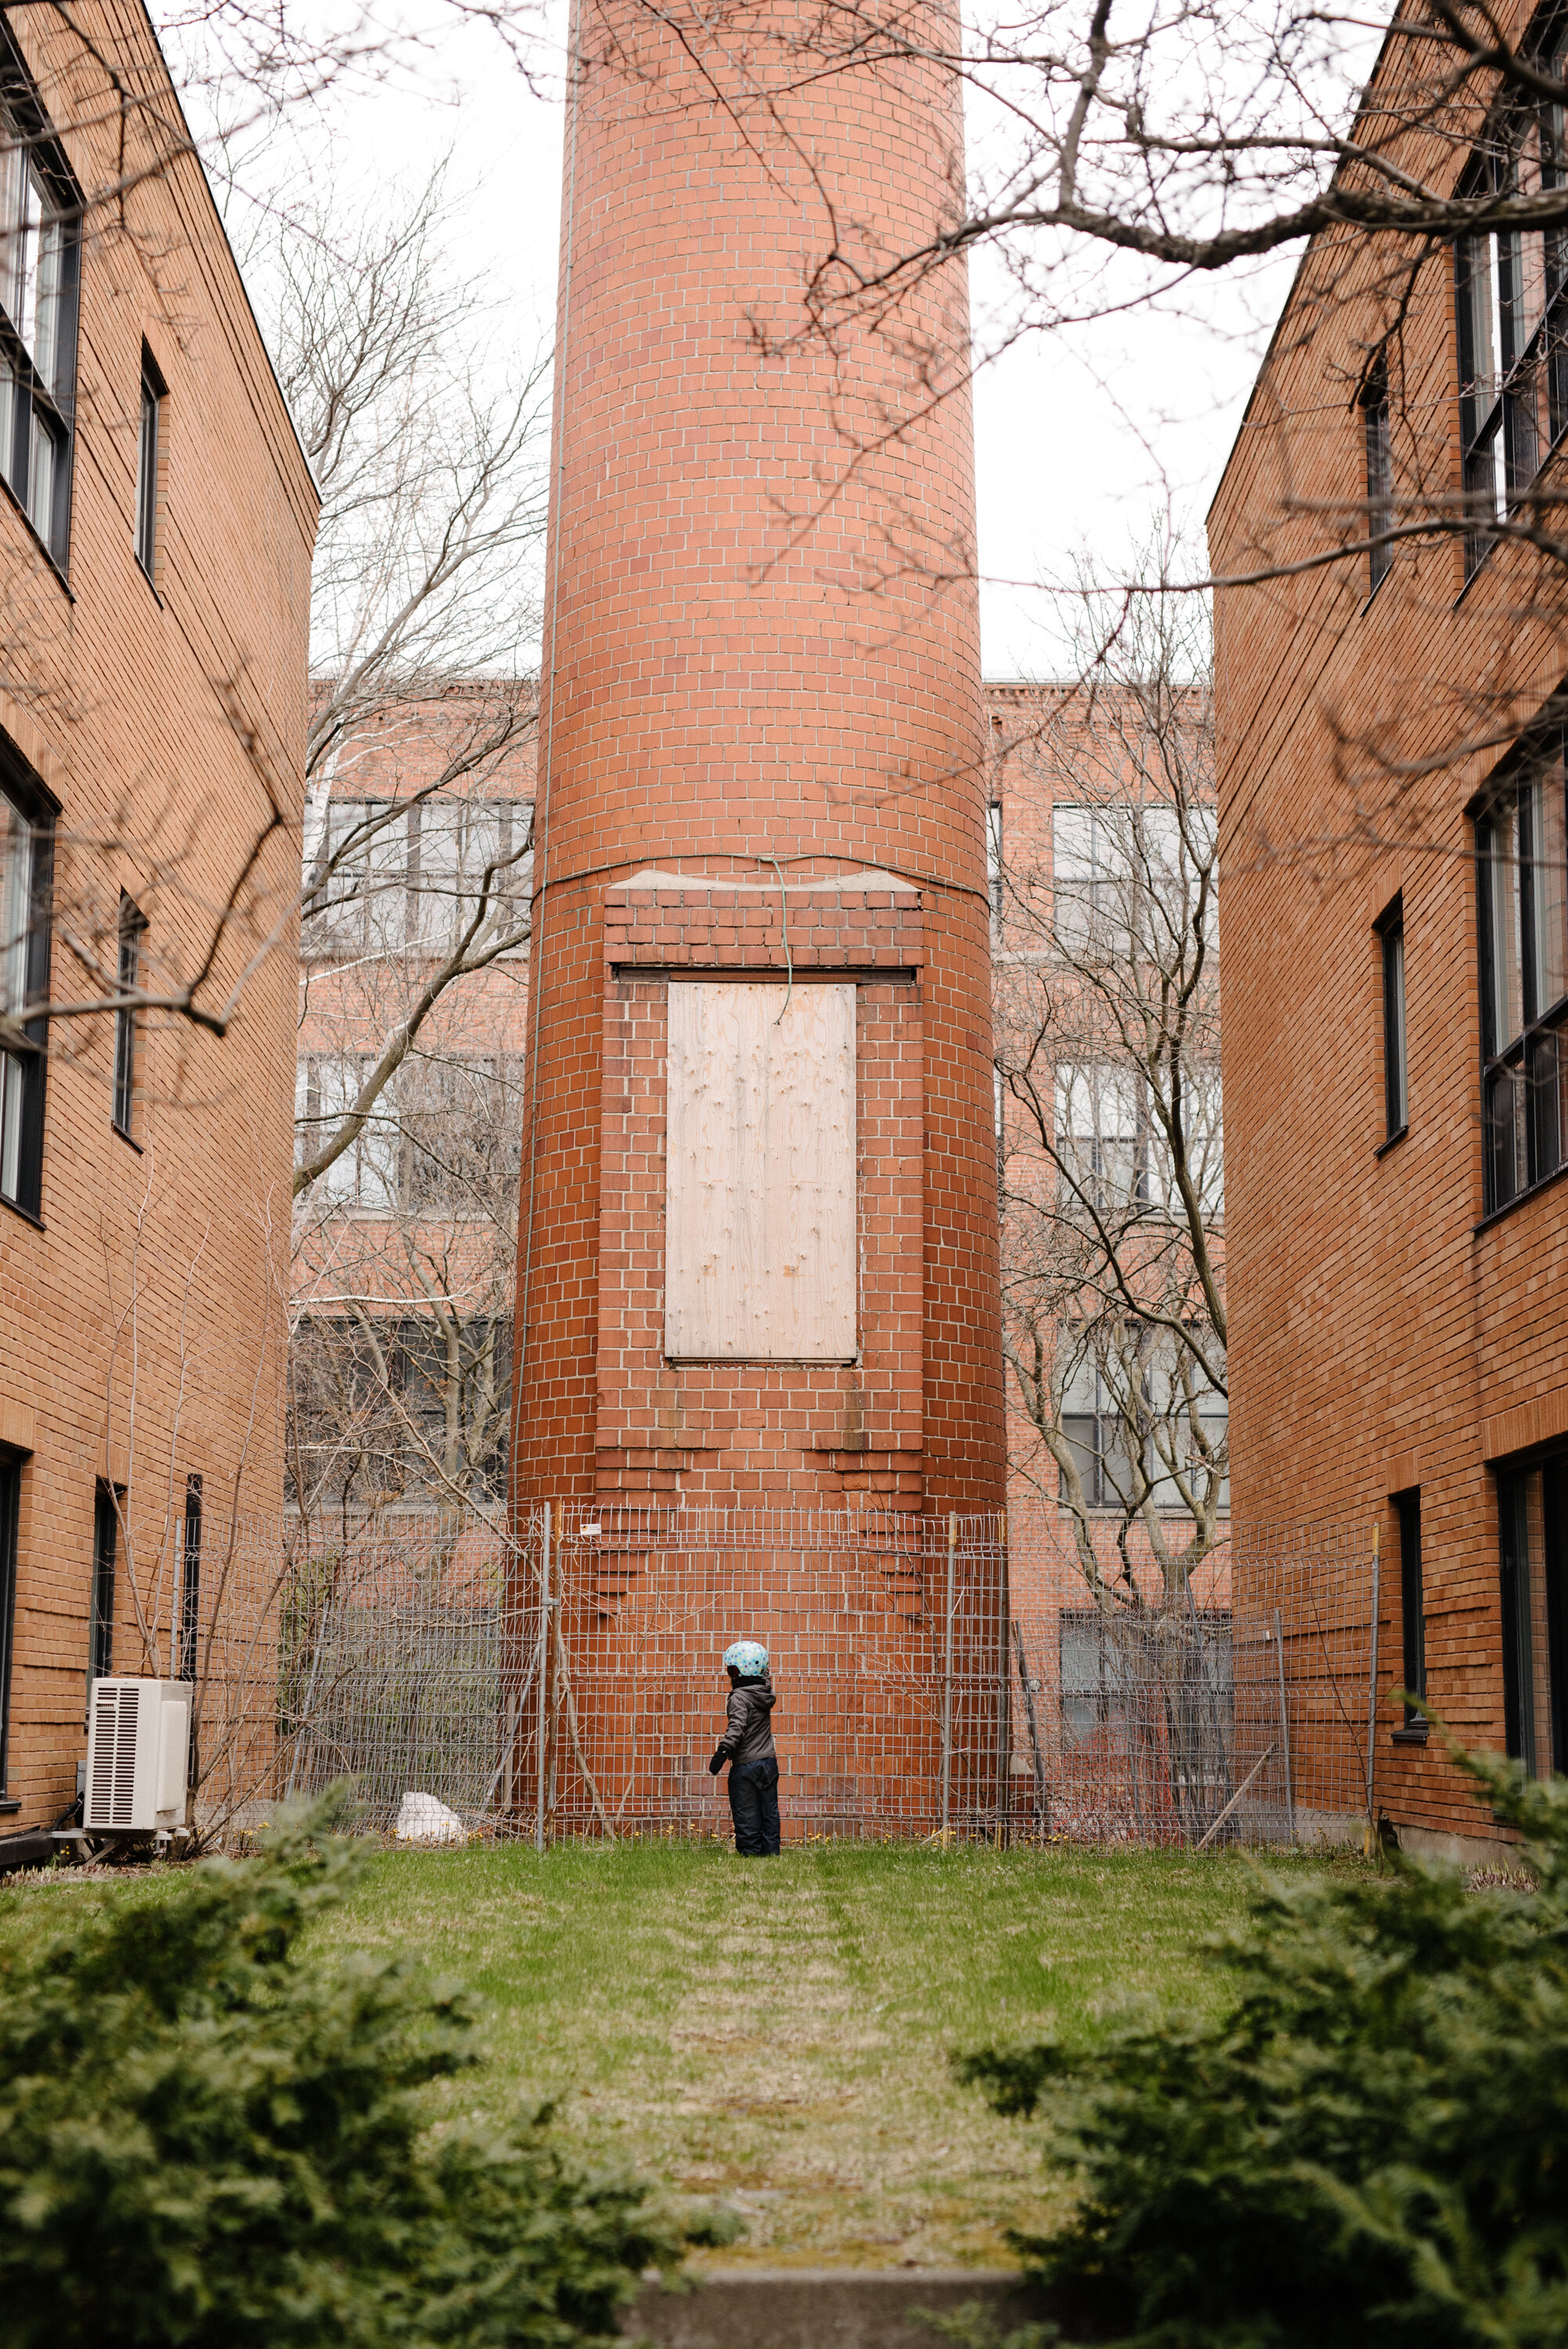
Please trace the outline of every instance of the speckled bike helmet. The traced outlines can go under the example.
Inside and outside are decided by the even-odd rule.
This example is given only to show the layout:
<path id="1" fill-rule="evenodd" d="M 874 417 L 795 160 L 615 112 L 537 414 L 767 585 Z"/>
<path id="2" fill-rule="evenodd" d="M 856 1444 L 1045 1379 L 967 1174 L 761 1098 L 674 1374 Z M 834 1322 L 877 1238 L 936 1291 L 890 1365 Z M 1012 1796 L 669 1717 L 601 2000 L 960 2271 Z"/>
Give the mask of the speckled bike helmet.
<path id="1" fill-rule="evenodd" d="M 726 1669 L 734 1668 L 743 1678 L 758 1677 L 768 1672 L 769 1661 L 767 1648 L 755 1639 L 741 1639 L 732 1643 L 724 1652 L 723 1662 Z"/>

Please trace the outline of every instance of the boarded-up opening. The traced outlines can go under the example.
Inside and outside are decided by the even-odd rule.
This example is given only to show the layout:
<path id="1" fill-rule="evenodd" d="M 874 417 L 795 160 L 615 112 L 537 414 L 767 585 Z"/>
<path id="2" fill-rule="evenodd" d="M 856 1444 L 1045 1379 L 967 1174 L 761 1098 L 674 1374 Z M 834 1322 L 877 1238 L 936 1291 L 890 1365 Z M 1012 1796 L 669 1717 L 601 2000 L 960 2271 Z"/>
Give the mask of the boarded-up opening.
<path id="1" fill-rule="evenodd" d="M 668 1007 L 665 1351 L 673 1359 L 851 1361 L 857 1352 L 855 1076 L 855 988 L 840 984 L 671 984 Z"/>

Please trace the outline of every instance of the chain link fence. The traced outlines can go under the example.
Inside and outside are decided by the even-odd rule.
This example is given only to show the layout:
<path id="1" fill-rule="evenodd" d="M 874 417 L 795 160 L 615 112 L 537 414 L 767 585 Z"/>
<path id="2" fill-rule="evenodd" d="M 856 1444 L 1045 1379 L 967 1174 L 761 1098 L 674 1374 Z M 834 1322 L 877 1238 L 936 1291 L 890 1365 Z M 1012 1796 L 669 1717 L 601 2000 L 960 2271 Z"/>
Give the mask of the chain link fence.
<path id="1" fill-rule="evenodd" d="M 279 1798 L 352 1777 L 367 1829 L 435 1840 L 728 1834 L 724 1788 L 706 1769 L 724 1721 L 723 1648 L 742 1633 L 762 1637 L 771 1654 L 786 1837 L 1183 1844 L 1333 1842 L 1358 1833 L 1368 1814 L 1369 1712 L 1376 1673 L 1377 1561 L 1369 1530 L 1234 1528 L 1190 1577 L 1121 1542 L 1123 1570 L 1098 1604 L 1066 1536 L 1037 1524 L 1006 1539 L 1002 1518 L 569 1507 L 535 1513 L 517 1538 L 481 1516 L 433 1512 L 237 1526 L 198 1656 L 198 1823 L 209 1841 L 253 1822 Z"/>

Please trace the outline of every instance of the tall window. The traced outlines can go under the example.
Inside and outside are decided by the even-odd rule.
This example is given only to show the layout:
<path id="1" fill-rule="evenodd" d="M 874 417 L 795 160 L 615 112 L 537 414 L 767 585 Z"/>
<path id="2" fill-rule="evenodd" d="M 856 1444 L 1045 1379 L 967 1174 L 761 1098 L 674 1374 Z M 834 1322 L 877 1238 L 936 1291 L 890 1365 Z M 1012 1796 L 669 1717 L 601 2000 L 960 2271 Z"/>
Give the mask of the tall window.
<path id="1" fill-rule="evenodd" d="M 137 557 L 150 582 L 155 579 L 162 405 L 167 388 L 145 344 L 142 350 L 136 497 L 135 543 Z"/>
<path id="2" fill-rule="evenodd" d="M 1506 1751 L 1537 1777 L 1568 1771 L 1568 1463 L 1557 1459 L 1540 1467 L 1498 1474 L 1500 1552 Z"/>
<path id="3" fill-rule="evenodd" d="M 1380 353 L 1368 369 L 1361 398 L 1366 451 L 1367 534 L 1369 541 L 1369 589 L 1376 590 L 1391 565 L 1391 550 L 1387 543 L 1376 543 L 1391 527 L 1393 475 L 1387 355 Z"/>
<path id="4" fill-rule="evenodd" d="M 22 1464 L 18 1455 L 0 1452 L 0 1797 L 9 1791 L 9 1705 L 15 1596 L 20 1485 Z"/>
<path id="5" fill-rule="evenodd" d="M 1150 1134 L 1146 1098 L 1139 1072 L 1112 1062 L 1058 1069 L 1056 1079 L 1056 1143 L 1059 1198 L 1066 1212 L 1080 1202 L 1106 1213 L 1140 1207 L 1150 1200 Z"/>
<path id="6" fill-rule="evenodd" d="M 122 1001 L 116 1014 L 113 1112 L 115 1129 L 131 1139 L 136 1102 L 139 1014 L 133 1001 Z M 145 926 L 144 918 L 129 898 L 121 894 L 119 926 L 119 991 L 121 998 L 132 998 L 139 988 Z"/>
<path id="7" fill-rule="evenodd" d="M 57 564 L 63 570 L 67 557 L 81 200 L 8 35 L 0 43 L 0 471 Z"/>
<path id="8" fill-rule="evenodd" d="M 31 1009 L 48 1000 L 53 815 L 41 801 L 25 802 L 0 784 L 0 1009 L 12 1024 L 0 1056 L 0 1195 L 32 1216 L 39 1214 L 47 1026 L 42 1017 L 28 1017 Z"/>
<path id="9" fill-rule="evenodd" d="M 994 799 L 988 804 L 986 813 L 987 880 L 993 924 L 1000 924 L 1003 914 L 1004 879 L 1003 851 L 1003 802 Z"/>
<path id="10" fill-rule="evenodd" d="M 1111 1383 L 1091 1357 L 1075 1363 L 1065 1383 L 1062 1400 L 1061 1432 L 1078 1471 L 1087 1506 L 1116 1509 L 1125 1506 L 1139 1490 L 1141 1445 L 1130 1442 L 1126 1415 L 1119 1407 Z M 1062 1494 L 1067 1495 L 1066 1471 L 1062 1475 Z"/>
<path id="11" fill-rule="evenodd" d="M 95 1501 L 94 1550 L 89 1644 L 88 1681 L 112 1673 L 118 1520 L 117 1498 L 113 1487 L 99 1482 Z"/>
<path id="12" fill-rule="evenodd" d="M 1408 1123 L 1405 937 L 1401 893 L 1377 923 L 1381 951 L 1385 1107 L 1385 1139 L 1391 1141 L 1405 1132 Z"/>
<path id="13" fill-rule="evenodd" d="M 1568 420 L 1568 241 L 1561 228 L 1502 230 L 1460 239 L 1456 251 L 1456 274 L 1463 480 L 1468 509 L 1467 573 L 1479 564 L 1493 534 L 1487 525 L 1504 518 L 1516 497 L 1528 487 Z M 1560 108 L 1519 113 L 1501 131 L 1491 150 L 1478 158 L 1460 188 L 1463 194 L 1533 193 L 1563 184 L 1563 126 Z M 1542 60 L 1546 72 L 1559 73 L 1563 61 Z"/>
<path id="14" fill-rule="evenodd" d="M 202 1522 L 202 1478 L 199 1473 L 188 1475 L 182 1545 L 178 1678 L 194 1682 L 197 1672 L 200 1609 L 200 1583 Z"/>
<path id="15" fill-rule="evenodd" d="M 1496 792 L 1476 823 L 1487 1210 L 1499 1208 L 1563 1164 L 1565 1138 L 1563 1092 L 1568 1081 L 1568 1046 L 1562 1032 L 1568 1019 L 1568 916 L 1564 894 L 1565 786 L 1561 754 L 1547 764 L 1511 779 Z"/>
<path id="16" fill-rule="evenodd" d="M 1402 1631 L 1403 1685 L 1412 1698 L 1420 1698 L 1427 1692 L 1420 1499 L 1418 1488 L 1396 1496 L 1395 1505 L 1398 1520 Z M 1407 1702 L 1404 1715 L 1406 1731 L 1425 1733 L 1426 1722 L 1418 1703 Z"/>

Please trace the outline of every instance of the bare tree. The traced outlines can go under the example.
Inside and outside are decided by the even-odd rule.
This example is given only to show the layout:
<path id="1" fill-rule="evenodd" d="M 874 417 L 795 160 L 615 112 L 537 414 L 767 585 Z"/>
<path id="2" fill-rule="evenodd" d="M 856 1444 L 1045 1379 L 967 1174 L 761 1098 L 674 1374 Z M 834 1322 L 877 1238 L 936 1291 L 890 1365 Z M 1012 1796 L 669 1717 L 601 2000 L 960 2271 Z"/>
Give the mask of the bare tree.
<path id="1" fill-rule="evenodd" d="M 1042 692 L 1034 719 L 1000 752 L 1023 776 L 1007 799 L 1016 839 L 998 872 L 995 991 L 1005 1350 L 1015 1409 L 1014 1475 L 1067 1513 L 1077 1561 L 1116 1661 L 1119 1641 L 1154 1651 L 1155 1672 L 1127 1657 L 1126 1689 L 1164 1695 L 1164 1737 L 1177 1797 L 1214 1779 L 1223 1744 L 1198 1637 L 1192 1578 L 1223 1537 L 1228 1449 L 1212 741 L 1202 606 L 1177 597 L 1145 604 L 1090 682 Z"/>
<path id="2" fill-rule="evenodd" d="M 1215 1544 L 1224 1489 L 1226 1383 L 1212 737 L 1201 608 L 1174 598 L 1147 605 L 1089 688 L 1068 688 L 1007 754 L 1041 778 L 1042 819 L 1004 861 L 995 963 L 1006 1352 L 1016 1398 L 1049 1457 L 1086 1579 L 1101 1606 L 1142 1602 L 1127 1535 L 1140 1526 L 1171 1601 Z M 1117 1529 L 1119 1571 L 1109 1568 L 1095 1536 L 1109 1514 Z"/>
<path id="3" fill-rule="evenodd" d="M 325 1509 L 357 1511 L 414 1498 L 491 1509 L 505 1498 L 519 1142 L 521 1127 L 521 1058 L 508 1046 L 521 1020 L 498 988 L 484 1004 L 466 1003 L 460 1035 L 422 1044 L 385 1092 L 355 1154 L 335 1163 L 335 1186 L 297 1240 L 293 1298 L 288 1463 L 295 1506 L 306 1516 Z M 302 1133 L 334 1113 L 324 1103 L 346 1054 L 310 1056 Z"/>

